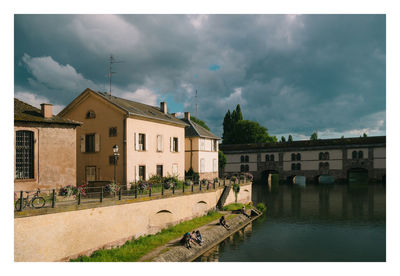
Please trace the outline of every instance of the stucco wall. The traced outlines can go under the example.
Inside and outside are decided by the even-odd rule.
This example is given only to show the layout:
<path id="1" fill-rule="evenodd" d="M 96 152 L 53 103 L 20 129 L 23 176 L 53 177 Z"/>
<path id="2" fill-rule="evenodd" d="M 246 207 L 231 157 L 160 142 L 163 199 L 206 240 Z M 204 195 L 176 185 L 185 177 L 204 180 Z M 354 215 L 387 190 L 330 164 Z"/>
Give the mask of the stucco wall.
<path id="1" fill-rule="evenodd" d="M 35 178 L 31 180 L 19 180 L 15 179 L 14 184 L 14 191 L 25 190 L 34 190 L 38 188 L 43 190 L 60 188 L 67 185 L 76 185 L 76 132 L 75 128 L 69 127 L 64 128 L 51 126 L 47 127 L 25 127 L 15 126 L 14 131 L 23 130 L 33 131 L 35 143 L 34 146 L 34 172 Z"/>
<path id="2" fill-rule="evenodd" d="M 215 191 L 155 200 L 74 211 L 27 217 L 14 219 L 14 261 L 58 261 L 69 257 L 87 253 L 111 244 L 121 244 L 130 238 L 155 233 L 166 227 L 197 216 L 203 215 L 209 210 L 215 207 L 222 192 L 222 188 Z M 242 186 L 238 195 L 238 202 L 251 202 L 251 185 Z M 234 203 L 235 197 L 232 189 L 225 204 Z"/>

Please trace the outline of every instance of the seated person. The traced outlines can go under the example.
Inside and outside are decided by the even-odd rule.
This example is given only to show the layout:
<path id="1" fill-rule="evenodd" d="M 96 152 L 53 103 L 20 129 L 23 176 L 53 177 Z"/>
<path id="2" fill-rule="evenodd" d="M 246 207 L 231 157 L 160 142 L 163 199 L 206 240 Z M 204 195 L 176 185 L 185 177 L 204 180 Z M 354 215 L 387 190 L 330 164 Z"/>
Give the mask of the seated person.
<path id="1" fill-rule="evenodd" d="M 191 236 L 189 232 L 186 232 L 183 237 L 184 245 L 185 243 L 186 248 L 191 248 L 190 242 L 191 238 Z"/>
<path id="2" fill-rule="evenodd" d="M 198 241 L 199 245 L 202 245 L 203 241 L 202 236 L 199 230 L 197 230 L 196 233 L 197 243 Z"/>
<path id="3" fill-rule="evenodd" d="M 241 209 L 241 213 L 247 217 L 248 218 L 250 218 L 250 216 L 246 213 L 244 205 Z"/>
<path id="4" fill-rule="evenodd" d="M 220 225 L 224 226 L 226 229 L 229 229 L 229 224 L 228 226 L 225 220 L 224 216 L 222 216 L 219 221 Z"/>
<path id="5" fill-rule="evenodd" d="M 192 243 L 196 244 L 195 243 L 201 244 L 200 243 L 197 238 L 196 233 L 194 230 L 191 234 L 191 239 Z"/>

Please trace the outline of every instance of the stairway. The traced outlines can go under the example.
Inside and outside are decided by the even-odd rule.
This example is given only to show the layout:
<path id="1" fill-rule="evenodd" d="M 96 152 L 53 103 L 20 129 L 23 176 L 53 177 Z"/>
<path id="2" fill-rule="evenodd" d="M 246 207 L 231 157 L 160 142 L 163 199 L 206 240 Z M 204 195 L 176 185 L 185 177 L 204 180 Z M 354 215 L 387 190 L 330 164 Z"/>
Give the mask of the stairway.
<path id="1" fill-rule="evenodd" d="M 226 185 L 228 186 L 225 186 L 223 191 L 217 203 L 217 206 L 216 206 L 218 210 L 221 210 L 224 205 L 227 198 L 229 194 L 231 187 L 231 185 Z"/>

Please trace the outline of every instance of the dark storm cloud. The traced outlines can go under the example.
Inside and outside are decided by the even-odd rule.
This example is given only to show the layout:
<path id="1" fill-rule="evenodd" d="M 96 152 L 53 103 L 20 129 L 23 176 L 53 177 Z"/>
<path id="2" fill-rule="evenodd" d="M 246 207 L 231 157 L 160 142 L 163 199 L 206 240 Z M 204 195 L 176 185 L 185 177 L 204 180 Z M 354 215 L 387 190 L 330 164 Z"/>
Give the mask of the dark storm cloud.
<path id="1" fill-rule="evenodd" d="M 223 117 L 228 108 L 232 109 L 240 102 L 245 117 L 259 122 L 268 128 L 270 133 L 277 135 L 291 133 L 299 137 L 308 136 L 315 130 L 326 136 L 342 134 L 357 135 L 360 130 L 375 134 L 385 134 L 385 82 L 386 28 L 384 15 L 208 15 L 126 15 L 122 16 L 106 15 L 16 15 L 15 20 L 15 78 L 16 92 L 32 93 L 59 105 L 66 105 L 88 86 L 96 89 L 107 90 L 107 59 L 111 52 L 122 63 L 115 64 L 114 91 L 119 95 L 138 100 L 145 99 L 154 104 L 168 94 L 174 97 L 175 102 L 184 104 L 186 111 L 195 112 L 194 95 L 197 88 L 199 117 L 206 121 L 214 131 L 220 136 Z"/>

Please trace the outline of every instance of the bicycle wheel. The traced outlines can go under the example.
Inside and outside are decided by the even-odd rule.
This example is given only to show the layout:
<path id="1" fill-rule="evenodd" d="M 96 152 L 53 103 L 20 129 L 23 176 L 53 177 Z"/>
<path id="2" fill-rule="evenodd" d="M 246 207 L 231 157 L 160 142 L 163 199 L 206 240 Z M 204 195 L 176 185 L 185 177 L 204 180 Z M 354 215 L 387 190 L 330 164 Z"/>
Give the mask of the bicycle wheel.
<path id="1" fill-rule="evenodd" d="M 38 208 L 42 208 L 44 206 L 46 202 L 44 198 L 42 197 L 34 197 L 31 202 L 31 206 L 38 209 Z"/>
<path id="2" fill-rule="evenodd" d="M 20 200 L 22 199 L 18 199 L 15 203 L 15 209 L 18 210 L 20 209 Z M 27 203 L 28 202 L 24 199 L 23 198 L 22 209 L 24 209 L 26 207 Z"/>

